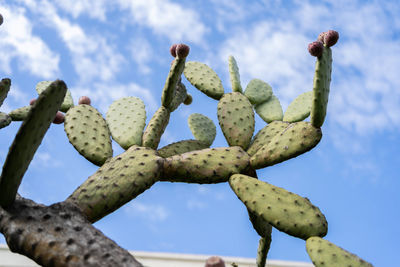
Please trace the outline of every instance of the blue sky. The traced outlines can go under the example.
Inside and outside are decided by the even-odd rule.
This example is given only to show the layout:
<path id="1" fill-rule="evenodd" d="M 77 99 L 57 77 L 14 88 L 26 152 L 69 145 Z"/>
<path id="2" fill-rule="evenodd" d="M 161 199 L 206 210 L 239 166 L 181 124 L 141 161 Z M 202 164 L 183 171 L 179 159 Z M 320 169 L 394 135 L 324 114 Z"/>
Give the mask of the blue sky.
<path id="1" fill-rule="evenodd" d="M 314 150 L 295 159 L 258 171 L 260 179 L 307 197 L 326 215 L 329 225 L 327 239 L 378 266 L 393 266 L 399 250 L 400 193 L 399 157 L 400 139 L 400 17 L 400 4 L 396 1 L 297 1 L 193 0 L 189 1 L 155 0 L 53 0 L 0 0 L 0 11 L 5 21 L 0 27 L 0 75 L 12 79 L 12 88 L 0 111 L 7 112 L 28 104 L 29 100 L 36 97 L 35 86 L 38 81 L 60 79 L 66 82 L 76 102 L 82 94 L 92 98 L 92 104 L 104 114 L 112 101 L 124 96 L 136 96 L 145 101 L 148 121 L 159 106 L 161 93 L 172 58 L 169 54 L 170 44 L 184 42 L 192 47 L 188 59 L 207 63 L 219 74 L 226 92 L 231 92 L 228 69 L 228 56 L 233 55 L 238 63 L 243 88 L 254 77 L 270 83 L 284 109 L 300 93 L 311 90 L 315 61 L 307 52 L 307 45 L 323 31 L 334 29 L 340 33 L 340 40 L 333 50 L 333 71 L 327 120 L 322 128 L 324 138 Z M 255 257 L 259 238 L 248 221 L 245 207 L 226 184 L 202 185 L 160 182 L 116 212 L 95 224 L 106 234 L 127 249 L 137 250 L 250 257 Z M 23 196 L 48 204 L 63 200 L 98 168 L 80 156 L 69 143 L 62 125 L 52 125 L 25 176 L 19 191 Z M 173 113 L 160 147 L 179 140 L 193 138 L 186 121 L 190 113 L 201 113 L 208 116 L 218 125 L 216 113 L 217 101 L 202 94 L 183 79 L 194 100 L 191 106 L 183 106 Z M 309 261 L 304 241 L 274 230 L 269 259 Z M 8 149 L 20 124 L 16 122 L 0 131 L 0 162 L 4 162 Z M 219 129 L 213 147 L 228 146 Z M 256 115 L 256 130 L 263 128 L 266 124 Z M 114 156 L 124 151 L 113 143 Z"/>

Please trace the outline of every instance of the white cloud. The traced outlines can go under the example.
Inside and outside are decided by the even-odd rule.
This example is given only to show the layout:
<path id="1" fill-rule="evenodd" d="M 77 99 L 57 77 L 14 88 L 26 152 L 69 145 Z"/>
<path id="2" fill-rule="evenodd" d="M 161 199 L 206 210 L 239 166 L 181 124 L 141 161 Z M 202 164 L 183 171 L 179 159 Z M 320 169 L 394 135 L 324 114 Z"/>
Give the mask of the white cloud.
<path id="1" fill-rule="evenodd" d="M 11 64 L 13 60 L 16 60 L 19 68 L 41 78 L 51 78 L 59 72 L 59 55 L 52 51 L 41 38 L 32 33 L 32 23 L 25 13 L 25 9 L 19 7 L 3 5 L 0 9 L 0 13 L 4 16 L 4 22 L 0 29 L 2 34 L 0 42 L 0 69 L 8 74 L 12 74 Z"/>
<path id="2" fill-rule="evenodd" d="M 129 215 L 135 217 L 140 217 L 144 218 L 153 222 L 164 221 L 168 218 L 169 215 L 167 210 L 166 210 L 164 206 L 156 204 L 144 204 L 136 201 L 131 203 L 124 207 L 124 211 Z"/>
<path id="3" fill-rule="evenodd" d="M 153 56 L 154 52 L 152 47 L 150 43 L 145 39 L 140 37 L 136 37 L 131 40 L 129 47 L 132 59 L 138 64 L 137 70 L 140 72 L 144 74 L 148 74 L 151 72 L 151 68 L 147 65 L 155 58 Z"/>
<path id="4" fill-rule="evenodd" d="M 89 17 L 98 19 L 102 21 L 106 20 L 106 12 L 107 8 L 106 4 L 110 1 L 96 0 L 76 0 L 72 1 L 68 0 L 55 0 L 55 3 L 61 8 L 67 12 L 72 16 L 76 18 L 84 14 L 89 16 Z"/>

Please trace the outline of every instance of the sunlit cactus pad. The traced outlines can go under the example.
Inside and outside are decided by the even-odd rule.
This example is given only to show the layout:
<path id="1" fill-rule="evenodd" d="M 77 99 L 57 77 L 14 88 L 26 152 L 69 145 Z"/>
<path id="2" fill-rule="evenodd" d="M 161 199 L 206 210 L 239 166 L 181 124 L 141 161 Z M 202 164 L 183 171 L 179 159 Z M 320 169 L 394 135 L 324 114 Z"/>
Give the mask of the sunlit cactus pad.
<path id="1" fill-rule="evenodd" d="M 288 107 L 285 112 L 283 117 L 283 121 L 290 122 L 296 122 L 301 121 L 305 119 L 310 115 L 312 99 L 313 95 L 313 91 L 309 91 L 302 94 L 297 97 Z"/>
<path id="2" fill-rule="evenodd" d="M 146 121 L 146 113 L 145 106 L 142 100 L 136 97 L 124 97 L 113 102 L 110 106 L 108 110 L 106 115 L 106 119 L 109 129 L 114 140 L 122 147 L 126 149 L 133 145 L 141 145 L 142 141 L 142 136 Z"/>
<path id="3" fill-rule="evenodd" d="M 66 113 L 64 127 L 66 133 L 70 142 L 81 155 L 94 164 L 100 166 L 108 159 L 111 158 L 113 153 L 111 143 L 110 133 L 105 120 L 97 109 L 89 105 L 82 104 L 73 107 Z"/>
<path id="4" fill-rule="evenodd" d="M 257 113 L 265 122 L 269 123 L 273 121 L 281 121 L 283 118 L 283 113 L 281 105 L 278 98 L 276 96 L 272 95 L 268 100 L 255 106 L 255 109 Z"/>
<path id="5" fill-rule="evenodd" d="M 209 147 L 210 145 L 198 140 L 184 140 L 176 142 L 175 142 L 163 147 L 158 150 L 157 151 L 158 155 L 164 158 L 170 157 L 176 155 L 182 154 L 188 152 L 199 150 L 201 150 Z"/>
<path id="6" fill-rule="evenodd" d="M 70 108 L 74 106 L 73 99 L 70 91 L 68 89 L 65 97 L 61 106 L 60 109 L 63 112 L 67 112 Z M 37 93 L 39 94 L 45 89 L 53 82 L 51 81 L 42 81 L 38 83 L 37 82 L 36 89 Z"/>
<path id="7" fill-rule="evenodd" d="M 318 208 L 311 204 L 309 200 L 286 190 L 245 175 L 235 174 L 229 179 L 229 183 L 232 189 L 238 197 L 246 206 L 249 210 L 279 230 L 291 235 L 305 240 L 306 239 L 313 236 L 325 236 L 327 232 L 327 222 L 324 216 Z"/>
<path id="8" fill-rule="evenodd" d="M 366 267 L 372 267 L 373 265 L 367 262 L 355 255 L 341 248 L 330 242 L 319 237 L 314 236 L 307 239 L 306 244 L 306 249 L 309 256 L 313 263 L 316 267 L 337 266 L 343 266 Z"/>
<path id="9" fill-rule="evenodd" d="M 143 134 L 142 139 L 142 146 L 157 149 L 158 146 L 162 135 L 164 132 L 168 124 L 170 116 L 170 112 L 166 107 L 162 106 L 155 112 L 155 113 L 149 122 Z"/>
<path id="10" fill-rule="evenodd" d="M 191 61 L 186 63 L 184 71 L 184 74 L 187 80 L 195 87 L 202 92 L 208 96 L 217 100 L 221 98 L 224 93 L 224 91 L 221 80 L 218 76 L 210 67 L 205 64 L 198 62 Z"/>
<path id="11" fill-rule="evenodd" d="M 194 113 L 189 116 L 188 120 L 188 124 L 192 133 L 196 139 L 205 143 L 206 144 L 211 145 L 213 142 L 215 138 L 216 134 L 216 127 L 212 120 L 206 116 L 198 113 Z"/>
<path id="12" fill-rule="evenodd" d="M 240 78 L 239 69 L 237 65 L 237 63 L 234 57 L 233 56 L 229 56 L 228 60 L 230 79 L 231 83 L 233 92 L 238 92 L 242 93 L 242 87 L 240 82 Z"/>
<path id="13" fill-rule="evenodd" d="M 254 105 L 260 104 L 269 100 L 273 94 L 271 86 L 267 83 L 259 79 L 252 79 L 247 86 L 245 91 L 244 93 L 251 103 Z"/>

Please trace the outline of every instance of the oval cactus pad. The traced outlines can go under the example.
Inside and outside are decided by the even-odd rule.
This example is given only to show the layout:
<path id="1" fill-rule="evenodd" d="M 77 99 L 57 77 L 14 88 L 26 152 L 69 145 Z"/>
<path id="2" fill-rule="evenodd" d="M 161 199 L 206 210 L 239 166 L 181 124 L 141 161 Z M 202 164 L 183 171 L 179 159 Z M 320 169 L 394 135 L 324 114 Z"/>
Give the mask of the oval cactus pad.
<path id="1" fill-rule="evenodd" d="M 133 145 L 141 145 L 142 141 L 142 136 L 146 121 L 146 113 L 145 106 L 142 100 L 136 97 L 125 97 L 120 99 L 113 102 L 110 106 L 107 112 L 106 116 L 106 120 L 110 131 L 113 138 L 122 148 L 127 149 Z"/>
<path id="2" fill-rule="evenodd" d="M 234 57 L 233 56 L 229 56 L 228 60 L 229 66 L 230 82 L 231 80 L 232 90 L 234 92 L 238 92 L 242 93 L 242 87 L 240 82 L 240 78 L 239 69 L 237 65 L 237 63 Z"/>
<path id="3" fill-rule="evenodd" d="M 290 104 L 285 112 L 283 117 L 283 121 L 290 122 L 296 122 L 301 121 L 305 119 L 310 115 L 313 93 L 314 92 L 310 91 L 304 93 L 300 95 Z"/>
<path id="4" fill-rule="evenodd" d="M 205 64 L 198 62 L 191 61 L 186 63 L 184 71 L 184 75 L 189 82 L 195 87 L 202 92 L 208 96 L 217 100 L 221 98 L 224 93 L 224 91 L 221 80 L 218 76 L 210 67 Z"/>
<path id="5" fill-rule="evenodd" d="M 272 95 L 269 100 L 255 106 L 255 109 L 257 113 L 265 122 L 269 123 L 273 121 L 282 121 L 283 117 L 283 113 L 281 105 L 278 98 L 276 96 Z"/>
<path id="6" fill-rule="evenodd" d="M 11 80 L 7 78 L 5 78 L 0 81 L 0 106 L 2 105 L 10 89 L 11 84 Z"/>
<path id="7" fill-rule="evenodd" d="M 67 92 L 65 96 L 62 104 L 60 108 L 61 111 L 63 112 L 67 112 L 70 108 L 74 106 L 73 99 L 70 91 L 68 89 Z M 53 81 L 44 81 L 37 83 L 36 88 L 37 93 L 39 94 L 45 90 L 52 82 Z"/>
<path id="8" fill-rule="evenodd" d="M 109 158 L 112 157 L 113 153 L 111 143 L 110 133 L 106 122 L 100 113 L 96 109 L 89 105 L 82 104 L 71 108 L 65 115 L 64 129 L 70 142 L 81 155 L 94 164 L 100 166 Z"/>
<path id="9" fill-rule="evenodd" d="M 10 124 L 12 120 L 10 116 L 8 114 L 1 112 L 0 113 L 0 129 L 5 127 L 9 125 Z"/>
<path id="10" fill-rule="evenodd" d="M 26 119 L 31 108 L 31 106 L 23 106 L 25 107 L 18 108 L 12 111 L 8 114 L 12 120 L 13 121 L 22 121 Z"/>
<path id="11" fill-rule="evenodd" d="M 203 115 L 198 113 L 194 113 L 189 116 L 188 121 L 189 128 L 196 139 L 205 143 L 206 144 L 211 145 L 213 142 L 215 138 L 216 134 L 216 127 L 213 121 L 206 116 Z"/>
<path id="12" fill-rule="evenodd" d="M 273 94 L 272 89 L 272 87 L 267 83 L 259 79 L 252 79 L 247 86 L 244 94 L 249 100 L 253 105 L 260 104 L 264 102 L 269 100 Z"/>
<path id="13" fill-rule="evenodd" d="M 165 158 L 197 150 L 201 150 L 209 147 L 210 145 L 204 143 L 204 142 L 197 140 L 183 140 L 181 141 L 175 142 L 161 148 L 157 150 L 157 154 L 162 157 Z"/>
<path id="14" fill-rule="evenodd" d="M 305 240 L 312 236 L 325 236 L 327 232 L 327 222 L 324 216 L 319 209 L 315 206 L 307 199 L 283 189 L 259 180 L 255 178 L 239 174 L 233 174 L 229 180 L 229 184 L 237 196 L 245 205 L 249 210 L 266 221 L 279 230 L 288 234 Z"/>

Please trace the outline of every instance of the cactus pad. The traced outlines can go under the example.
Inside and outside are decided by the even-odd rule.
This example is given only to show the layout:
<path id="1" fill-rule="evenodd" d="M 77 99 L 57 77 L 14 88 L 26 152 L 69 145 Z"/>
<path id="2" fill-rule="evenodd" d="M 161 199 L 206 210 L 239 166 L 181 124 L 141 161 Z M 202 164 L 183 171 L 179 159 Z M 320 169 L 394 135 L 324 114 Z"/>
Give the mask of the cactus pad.
<path id="1" fill-rule="evenodd" d="M 86 180 L 68 199 L 76 204 L 85 214 L 91 222 L 95 222 L 110 213 L 117 209 L 149 188 L 157 181 L 161 173 L 162 163 L 164 159 L 157 156 L 155 151 L 151 149 L 133 145 L 122 154 L 113 158 L 107 162 L 95 173 Z"/>
<path id="2" fill-rule="evenodd" d="M 27 169 L 46 132 L 54 119 L 65 95 L 67 88 L 64 82 L 57 80 L 45 89 L 39 96 L 37 100 L 30 110 L 27 117 L 21 125 L 11 146 L 5 162 L 3 166 L 3 170 L 0 179 L 0 206 L 6 207 L 12 204 L 15 198 L 18 188 Z"/>
<path id="3" fill-rule="evenodd" d="M 254 169 L 258 169 L 273 165 L 298 156 L 310 150 L 318 144 L 322 136 L 321 130 L 312 126 L 309 122 L 298 122 L 290 124 L 284 131 L 274 136 L 269 143 L 260 148 L 251 158 L 251 165 Z"/>
<path id="4" fill-rule="evenodd" d="M 191 61 L 186 63 L 184 71 L 184 74 L 186 78 L 192 85 L 205 94 L 210 97 L 217 100 L 221 98 L 224 93 L 224 91 L 221 80 L 218 76 L 210 67 L 205 64 L 198 62 Z"/>
<path id="5" fill-rule="evenodd" d="M 347 266 L 368 267 L 372 267 L 373 265 L 363 260 L 357 256 L 341 248 L 330 242 L 319 237 L 314 236 L 307 239 L 306 244 L 306 249 L 309 256 L 313 263 L 316 267 L 335 266 Z"/>
<path id="6" fill-rule="evenodd" d="M 209 146 L 212 144 L 215 138 L 216 134 L 216 127 L 212 120 L 208 118 L 208 117 L 198 113 L 194 113 L 189 116 L 188 121 L 189 126 L 192 133 L 196 139 L 203 142 Z"/>
<path id="7" fill-rule="evenodd" d="M 232 90 L 233 92 L 237 92 L 242 93 L 242 87 L 240 82 L 240 78 L 239 69 L 237 65 L 237 63 L 234 57 L 233 56 L 229 56 L 228 60 L 229 66 L 230 82 L 231 80 Z"/>
<path id="8" fill-rule="evenodd" d="M 163 181 L 193 183 L 215 183 L 226 182 L 232 174 L 239 173 L 248 169 L 249 163 L 249 155 L 239 147 L 235 147 L 221 148 L 211 148 L 195 151 L 173 156 L 166 159 L 164 165 L 164 177 L 161 177 Z"/>
<path id="9" fill-rule="evenodd" d="M 318 128 L 322 126 L 326 116 L 328 100 L 329 95 L 331 78 L 332 64 L 332 53 L 330 48 L 324 46 L 323 52 L 321 57 L 317 58 L 315 69 L 315 73 L 313 83 L 313 95 L 311 111 L 311 121 L 312 125 Z"/>
<path id="10" fill-rule="evenodd" d="M 327 232 L 327 222 L 324 216 L 318 208 L 311 204 L 309 200 L 286 190 L 245 175 L 235 174 L 229 179 L 229 183 L 232 189 L 241 201 L 245 204 L 247 208 L 279 230 L 288 234 L 305 240 L 312 236 L 325 236 Z"/>
<path id="11" fill-rule="evenodd" d="M 149 147 L 153 149 L 157 149 L 158 146 L 162 135 L 164 132 L 168 124 L 170 116 L 170 111 L 162 105 L 155 113 L 151 119 L 144 132 L 142 138 L 142 146 L 147 147 Z"/>
<path id="12" fill-rule="evenodd" d="M 141 145 L 142 141 L 142 136 L 146 121 L 146 113 L 145 106 L 142 100 L 136 97 L 126 97 L 115 101 L 111 104 L 106 115 L 106 119 L 109 129 L 114 140 L 122 147 L 126 150 L 133 145 Z"/>
<path id="13" fill-rule="evenodd" d="M 12 120 L 13 121 L 22 121 L 26 119 L 30 110 L 31 106 L 23 106 L 25 107 L 18 108 L 12 111 L 8 114 Z"/>
<path id="14" fill-rule="evenodd" d="M 247 150 L 247 153 L 252 156 L 253 155 L 263 146 L 268 144 L 274 136 L 281 132 L 290 125 L 288 124 L 290 123 L 279 121 L 273 121 L 266 126 L 262 129 L 255 135 L 251 144 Z"/>
<path id="15" fill-rule="evenodd" d="M 310 114 L 313 93 L 314 92 L 310 91 L 304 93 L 300 95 L 290 104 L 285 112 L 283 117 L 283 121 L 290 122 L 296 122 L 301 121 L 307 118 Z"/>
<path id="16" fill-rule="evenodd" d="M 198 140 L 183 140 L 178 142 L 172 143 L 157 150 L 158 155 L 164 158 L 165 158 L 197 150 L 201 150 L 209 147 L 210 145 Z"/>
<path id="17" fill-rule="evenodd" d="M 71 93 L 68 89 L 65 97 L 61 106 L 60 109 L 63 112 L 67 112 L 70 108 L 74 106 L 74 105 Z M 39 82 L 36 86 L 36 90 L 39 95 L 44 89 L 45 89 L 53 82 L 51 81 L 41 81 L 43 82 Z"/>
<path id="18" fill-rule="evenodd" d="M 0 81 L 0 106 L 2 105 L 10 89 L 11 84 L 11 80 L 7 78 L 5 78 Z"/>
<path id="19" fill-rule="evenodd" d="M 66 133 L 70 142 L 81 155 L 94 164 L 99 166 L 103 165 L 106 160 L 111 157 L 113 153 L 111 143 L 110 133 L 105 120 L 99 112 L 91 106 L 82 104 L 73 107 L 66 113 L 64 127 Z"/>
<path id="20" fill-rule="evenodd" d="M 226 94 L 219 100 L 217 113 L 220 126 L 225 137 L 227 141 L 230 146 L 241 146 L 244 150 L 249 146 L 254 130 L 255 122 L 253 109 L 251 104 L 247 98 L 243 94 L 236 92 Z"/>
<path id="21" fill-rule="evenodd" d="M 9 125 L 10 124 L 12 120 L 10 116 L 8 114 L 1 112 L 0 113 L 0 129 L 5 127 Z"/>
<path id="22" fill-rule="evenodd" d="M 163 89 L 161 99 L 162 106 L 166 107 L 166 108 L 170 107 L 172 101 L 176 94 L 176 91 L 178 83 L 180 83 L 180 79 L 183 71 L 185 67 L 185 64 L 186 58 L 181 58 L 177 57 L 173 61 Z"/>
<path id="23" fill-rule="evenodd" d="M 283 113 L 281 105 L 278 98 L 276 96 L 272 95 L 268 100 L 262 103 L 255 106 L 255 109 L 257 113 L 265 122 L 269 123 L 273 121 L 282 121 L 283 117 Z"/>
<path id="24" fill-rule="evenodd" d="M 177 83 L 174 93 L 174 96 L 169 106 L 167 107 L 170 112 L 172 112 L 176 110 L 179 106 L 180 104 L 184 103 L 188 95 L 187 92 L 186 88 L 184 84 L 180 82 Z"/>
<path id="25" fill-rule="evenodd" d="M 259 79 L 252 79 L 247 86 L 244 95 L 248 98 L 250 102 L 254 105 L 260 104 L 269 100 L 273 94 L 271 86 L 267 83 Z"/>

